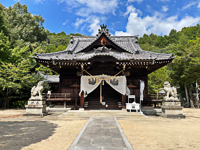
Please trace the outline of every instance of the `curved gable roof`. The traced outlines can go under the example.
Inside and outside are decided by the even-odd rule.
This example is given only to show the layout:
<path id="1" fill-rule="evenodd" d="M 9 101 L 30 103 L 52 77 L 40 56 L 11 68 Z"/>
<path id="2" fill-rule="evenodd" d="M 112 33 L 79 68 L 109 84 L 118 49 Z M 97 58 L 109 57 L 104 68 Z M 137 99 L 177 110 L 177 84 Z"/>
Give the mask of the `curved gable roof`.
<path id="1" fill-rule="evenodd" d="M 61 60 L 61 61 L 65 60 L 69 61 L 74 60 L 87 60 L 93 58 L 91 57 L 100 56 L 111 56 L 119 60 L 163 60 L 172 59 L 174 58 L 173 54 L 164 54 L 151 52 L 142 50 L 138 42 L 138 36 L 112 36 L 109 34 L 109 30 L 103 25 L 99 31 L 99 32 L 96 37 L 94 36 L 72 36 L 68 46 L 65 50 L 57 52 L 44 54 L 35 54 L 34 58 L 36 59 L 47 60 Z M 121 50 L 117 52 L 87 52 L 87 49 L 92 49 L 95 44 L 102 36 L 104 36 L 117 48 Z"/>

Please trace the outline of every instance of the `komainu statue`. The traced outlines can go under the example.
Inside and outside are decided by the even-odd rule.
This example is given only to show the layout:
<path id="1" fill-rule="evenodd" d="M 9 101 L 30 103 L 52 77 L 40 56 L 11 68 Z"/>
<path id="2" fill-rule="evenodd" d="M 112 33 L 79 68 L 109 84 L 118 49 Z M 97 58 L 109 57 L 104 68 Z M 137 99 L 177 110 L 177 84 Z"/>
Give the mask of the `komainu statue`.
<path id="1" fill-rule="evenodd" d="M 36 88 L 36 86 L 34 86 L 31 90 L 31 99 L 37 98 L 38 99 L 42 99 L 42 93 L 44 89 L 43 85 L 44 81 L 39 81 Z"/>
<path id="2" fill-rule="evenodd" d="M 175 87 L 171 87 L 170 83 L 167 81 L 165 81 L 163 85 L 164 86 L 164 90 L 166 93 L 165 100 L 178 100 L 177 95 L 177 89 Z"/>

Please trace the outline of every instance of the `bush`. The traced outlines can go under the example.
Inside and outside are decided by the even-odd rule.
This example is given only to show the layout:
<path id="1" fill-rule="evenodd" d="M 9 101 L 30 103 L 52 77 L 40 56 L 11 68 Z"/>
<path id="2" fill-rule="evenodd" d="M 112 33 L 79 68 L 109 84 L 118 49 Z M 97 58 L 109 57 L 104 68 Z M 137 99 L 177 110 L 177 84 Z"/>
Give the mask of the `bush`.
<path id="1" fill-rule="evenodd" d="M 16 101 L 14 102 L 13 103 L 12 109 L 13 108 L 18 108 L 16 109 L 21 108 L 25 108 L 25 105 L 27 105 L 27 101 Z"/>

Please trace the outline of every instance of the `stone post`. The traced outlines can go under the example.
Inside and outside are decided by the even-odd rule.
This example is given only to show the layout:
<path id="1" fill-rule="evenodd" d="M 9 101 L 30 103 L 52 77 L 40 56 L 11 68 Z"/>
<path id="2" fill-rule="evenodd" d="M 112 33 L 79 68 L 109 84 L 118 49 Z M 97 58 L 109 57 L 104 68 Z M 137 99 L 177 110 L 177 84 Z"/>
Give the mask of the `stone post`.
<path id="1" fill-rule="evenodd" d="M 46 108 L 47 104 L 46 106 L 46 97 L 45 99 L 42 95 L 43 88 L 44 90 L 43 85 L 44 81 L 39 81 L 37 86 L 34 86 L 31 90 L 31 97 L 28 102 L 28 105 L 24 106 L 26 107 L 26 114 L 25 112 L 24 116 L 42 116 L 47 115 Z"/>
<path id="2" fill-rule="evenodd" d="M 167 82 L 164 82 L 164 89 L 166 93 L 166 97 L 165 95 L 163 102 L 162 103 L 162 111 L 161 116 L 167 118 L 185 118 L 185 117 L 182 113 L 182 108 L 180 100 L 177 97 L 177 92 L 175 87 L 171 87 L 169 82 L 165 81 Z"/>

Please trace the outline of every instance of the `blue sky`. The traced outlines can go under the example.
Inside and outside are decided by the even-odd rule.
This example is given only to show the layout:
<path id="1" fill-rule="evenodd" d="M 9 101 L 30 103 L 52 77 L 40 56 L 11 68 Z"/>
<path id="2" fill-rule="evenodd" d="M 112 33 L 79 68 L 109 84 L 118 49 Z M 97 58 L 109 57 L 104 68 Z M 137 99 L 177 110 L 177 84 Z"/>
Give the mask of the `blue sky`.
<path id="1" fill-rule="evenodd" d="M 143 34 L 149 34 L 153 33 L 159 35 L 168 35 L 171 29 L 175 29 L 179 32 L 183 27 L 194 26 L 200 22 L 200 0 L 132 0 L 20 0 L 20 4 L 26 4 L 30 13 L 37 15 L 41 15 L 45 20 L 44 27 L 50 31 L 57 33 L 63 31 L 67 34 L 74 33 L 78 33 L 86 35 L 96 35 L 101 24 L 106 24 L 110 31 L 111 35 L 136 35 L 143 36 Z M 18 0 L 0 0 L 0 3 L 6 7 L 14 5 Z"/>

